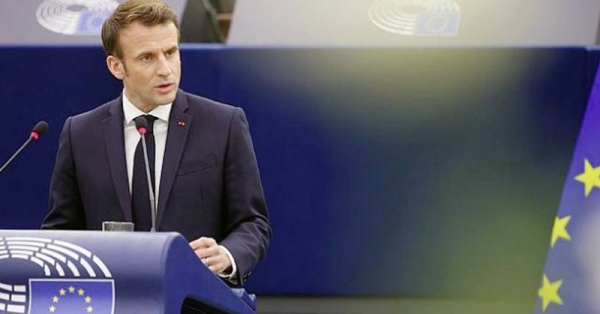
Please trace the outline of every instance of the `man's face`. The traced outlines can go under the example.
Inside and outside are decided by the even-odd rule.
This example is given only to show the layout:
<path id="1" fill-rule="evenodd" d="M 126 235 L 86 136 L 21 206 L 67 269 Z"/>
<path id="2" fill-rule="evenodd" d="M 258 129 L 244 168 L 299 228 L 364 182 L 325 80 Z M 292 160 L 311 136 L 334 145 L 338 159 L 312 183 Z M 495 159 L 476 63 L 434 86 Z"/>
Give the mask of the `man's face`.
<path id="1" fill-rule="evenodd" d="M 160 105 L 168 104 L 174 101 L 180 81 L 181 68 L 178 44 L 178 31 L 173 23 L 167 23 L 154 26 L 145 26 L 137 21 L 121 31 L 118 41 L 122 52 L 121 60 L 111 55 L 107 59 L 107 63 L 114 76 L 123 81 L 126 95 L 134 105 L 144 112 L 148 112 Z"/>

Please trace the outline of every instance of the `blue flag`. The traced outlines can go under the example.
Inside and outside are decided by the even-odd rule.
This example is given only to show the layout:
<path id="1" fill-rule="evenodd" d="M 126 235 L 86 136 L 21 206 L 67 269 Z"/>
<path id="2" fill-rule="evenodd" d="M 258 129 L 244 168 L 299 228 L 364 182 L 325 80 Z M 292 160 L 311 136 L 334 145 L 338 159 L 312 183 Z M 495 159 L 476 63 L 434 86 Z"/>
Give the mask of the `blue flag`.
<path id="1" fill-rule="evenodd" d="M 600 76 L 598 71 L 596 76 L 567 178 L 564 187 L 558 213 L 554 220 L 547 259 L 539 290 L 535 313 L 542 314 L 600 313 Z"/>
<path id="2" fill-rule="evenodd" d="M 32 279 L 30 282 L 30 307 L 29 314 L 70 313 L 114 314 L 114 282 L 111 280 L 96 280 L 90 279 L 82 280 L 72 279 L 68 280 L 54 279 Z"/>

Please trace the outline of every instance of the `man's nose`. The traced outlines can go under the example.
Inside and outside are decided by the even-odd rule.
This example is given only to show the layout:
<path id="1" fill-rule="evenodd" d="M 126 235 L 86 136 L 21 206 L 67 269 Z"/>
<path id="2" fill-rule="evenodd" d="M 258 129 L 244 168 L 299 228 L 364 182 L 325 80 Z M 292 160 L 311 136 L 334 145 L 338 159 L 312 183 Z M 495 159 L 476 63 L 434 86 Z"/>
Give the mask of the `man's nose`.
<path id="1" fill-rule="evenodd" d="M 158 75 L 165 76 L 171 75 L 172 71 L 169 63 L 164 55 L 161 55 L 158 59 L 158 67 L 157 71 Z"/>

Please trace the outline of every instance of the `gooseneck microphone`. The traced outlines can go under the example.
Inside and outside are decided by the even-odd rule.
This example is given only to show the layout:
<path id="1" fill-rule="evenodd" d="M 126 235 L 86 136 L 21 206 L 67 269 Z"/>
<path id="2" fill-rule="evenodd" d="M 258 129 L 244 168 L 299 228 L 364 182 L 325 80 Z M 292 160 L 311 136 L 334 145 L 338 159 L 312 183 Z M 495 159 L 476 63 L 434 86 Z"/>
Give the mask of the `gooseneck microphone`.
<path id="1" fill-rule="evenodd" d="M 30 136 L 20 148 L 4 163 L 0 169 L 0 173 L 12 162 L 29 143 L 33 140 L 37 140 L 43 135 L 46 133 L 49 127 L 48 123 L 44 121 L 39 121 L 35 126 L 31 132 Z"/>
<path id="2" fill-rule="evenodd" d="M 139 117 L 134 120 L 136 129 L 141 136 L 145 167 L 148 184 L 150 206 L 151 210 L 151 232 L 156 232 L 156 204 L 154 192 L 152 186 L 151 174 L 150 170 L 148 154 L 145 136 L 148 131 L 148 123 L 145 117 Z"/>

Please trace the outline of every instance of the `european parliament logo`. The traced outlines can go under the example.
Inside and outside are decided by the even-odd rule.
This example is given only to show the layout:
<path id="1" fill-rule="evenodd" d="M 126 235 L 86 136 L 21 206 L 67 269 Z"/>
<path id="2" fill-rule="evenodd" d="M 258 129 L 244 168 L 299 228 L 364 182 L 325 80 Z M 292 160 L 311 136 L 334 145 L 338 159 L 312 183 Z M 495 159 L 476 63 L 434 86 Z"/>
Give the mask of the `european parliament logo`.
<path id="1" fill-rule="evenodd" d="M 103 22 L 109 17 L 118 5 L 117 0 L 46 0 L 37 7 L 36 16 L 38 23 L 47 29 L 53 32 L 65 35 L 90 36 L 95 36 L 100 34 Z"/>
<path id="2" fill-rule="evenodd" d="M 26 313 L 30 314 L 67 313 L 81 313 L 114 314 L 115 302 L 115 293 L 114 280 L 110 271 L 99 257 L 83 247 L 64 241 L 42 238 L 8 237 L 0 239 L 0 268 L 14 270 L 10 275 L 4 274 L 0 281 L 0 313 Z M 24 274 L 35 274 L 34 278 L 18 278 Z"/>
<path id="3" fill-rule="evenodd" d="M 369 17 L 372 23 L 378 27 L 388 32 L 408 36 L 457 36 L 461 17 L 461 10 L 459 4 L 452 0 L 377 0 L 371 6 L 369 10 Z"/>

